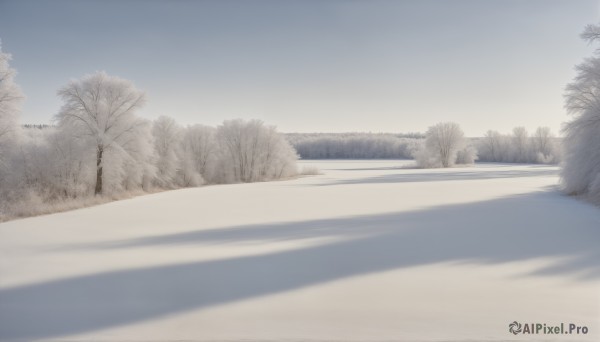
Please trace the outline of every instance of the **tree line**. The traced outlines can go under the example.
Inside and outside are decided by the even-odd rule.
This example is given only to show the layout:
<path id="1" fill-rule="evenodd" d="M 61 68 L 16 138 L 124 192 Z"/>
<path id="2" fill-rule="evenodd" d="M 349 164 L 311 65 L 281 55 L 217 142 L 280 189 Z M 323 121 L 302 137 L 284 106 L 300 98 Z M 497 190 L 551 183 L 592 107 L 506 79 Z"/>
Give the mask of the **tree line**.
<path id="1" fill-rule="evenodd" d="M 418 133 L 400 134 L 376 133 L 287 133 L 286 137 L 294 147 L 301 158 L 306 159 L 411 159 L 413 151 L 418 143 L 424 136 Z"/>
<path id="2" fill-rule="evenodd" d="M 297 173 L 295 150 L 275 127 L 266 125 L 260 120 L 228 120 L 216 127 L 200 125 L 181 126 L 172 118 L 163 115 L 153 122 L 136 114 L 145 102 L 145 94 L 130 81 L 101 72 L 94 73 L 70 82 L 58 91 L 63 104 L 54 120 L 56 125 L 19 125 L 17 115 L 20 103 L 24 97 L 14 80 L 15 71 L 8 66 L 10 56 L 0 52 L 0 218 L 15 216 L 27 208 L 27 214 L 34 214 L 37 206 L 40 212 L 53 211 L 58 203 L 84 199 L 98 195 L 113 197 L 131 193 L 196 186 L 205 184 L 265 181 L 293 176 Z"/>
<path id="3" fill-rule="evenodd" d="M 561 146 L 561 140 L 555 137 L 549 127 L 538 127 L 531 136 L 524 127 L 515 127 L 511 134 L 502 134 L 497 131 L 491 130 L 487 131 L 483 137 L 475 139 L 474 143 L 477 148 L 479 160 L 487 162 L 524 163 L 537 163 L 556 164 L 560 162 L 562 157 Z"/>
<path id="4" fill-rule="evenodd" d="M 380 133 L 287 133 L 286 137 L 296 150 L 302 159 L 415 159 L 420 167 L 445 167 L 457 164 L 471 164 L 476 160 L 484 162 L 522 163 L 540 163 L 557 164 L 561 159 L 560 140 L 553 135 L 548 127 L 539 127 L 531 136 L 524 127 L 516 127 L 511 134 L 504 134 L 490 130 L 483 137 L 467 138 L 458 124 L 446 122 L 431 126 L 425 134 L 415 133 L 402 134 Z M 434 145 L 444 145 L 435 152 Z"/>

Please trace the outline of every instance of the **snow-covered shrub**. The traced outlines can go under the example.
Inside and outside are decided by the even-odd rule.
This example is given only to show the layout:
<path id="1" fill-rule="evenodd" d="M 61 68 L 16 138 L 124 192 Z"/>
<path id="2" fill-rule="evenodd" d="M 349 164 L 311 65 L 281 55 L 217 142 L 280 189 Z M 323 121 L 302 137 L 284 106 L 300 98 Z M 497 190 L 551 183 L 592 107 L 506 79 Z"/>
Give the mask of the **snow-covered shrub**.
<path id="1" fill-rule="evenodd" d="M 412 155 L 416 163 L 418 168 L 437 168 L 442 167 L 438 157 L 434 154 L 427 150 L 424 142 L 416 147 L 413 151 Z"/>
<path id="2" fill-rule="evenodd" d="M 456 163 L 458 164 L 469 165 L 474 164 L 478 157 L 477 156 L 477 151 L 474 146 L 470 145 L 472 144 L 467 144 L 464 148 L 458 151 L 457 154 Z"/>
<path id="3" fill-rule="evenodd" d="M 320 175 L 323 173 L 317 167 L 313 166 L 304 166 L 300 171 L 299 175 Z"/>
<path id="4" fill-rule="evenodd" d="M 190 160 L 186 159 L 182 159 L 180 163 L 180 167 L 177 172 L 177 176 L 176 180 L 178 185 L 182 187 L 194 187 L 199 186 L 204 184 L 205 182 L 203 178 L 200 173 L 196 170 L 193 164 Z"/>

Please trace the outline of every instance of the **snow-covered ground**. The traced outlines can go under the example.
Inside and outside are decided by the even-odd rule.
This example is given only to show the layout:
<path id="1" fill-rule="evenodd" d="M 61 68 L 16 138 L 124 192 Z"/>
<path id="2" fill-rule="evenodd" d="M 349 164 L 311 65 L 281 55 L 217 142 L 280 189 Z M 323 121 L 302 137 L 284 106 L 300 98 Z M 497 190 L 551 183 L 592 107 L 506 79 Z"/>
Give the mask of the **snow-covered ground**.
<path id="1" fill-rule="evenodd" d="M 160 193 L 69 212 L 20 220 L 0 224 L 0 340 L 162 341 L 166 340 L 327 341 L 383 340 L 404 341 L 498 341 L 513 340 L 600 341 L 600 209 L 565 196 L 556 191 L 557 170 L 556 166 L 483 164 L 475 167 L 429 170 L 401 169 L 402 161 L 303 161 L 303 165 L 318 166 L 324 174 L 279 182 L 211 186 Z M 587 335 L 512 335 L 507 326 L 515 320 L 521 323 L 574 324 L 588 327 Z"/>

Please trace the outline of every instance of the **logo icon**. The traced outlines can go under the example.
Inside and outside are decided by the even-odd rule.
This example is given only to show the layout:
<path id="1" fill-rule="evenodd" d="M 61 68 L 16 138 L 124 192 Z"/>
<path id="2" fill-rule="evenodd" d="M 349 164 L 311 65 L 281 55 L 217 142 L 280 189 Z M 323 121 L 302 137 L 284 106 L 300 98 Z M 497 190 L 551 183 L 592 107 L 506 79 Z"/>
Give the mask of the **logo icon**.
<path id="1" fill-rule="evenodd" d="M 522 325 L 516 321 L 515 321 L 509 324 L 509 332 L 514 334 L 515 335 L 519 334 L 520 333 L 522 329 Z"/>

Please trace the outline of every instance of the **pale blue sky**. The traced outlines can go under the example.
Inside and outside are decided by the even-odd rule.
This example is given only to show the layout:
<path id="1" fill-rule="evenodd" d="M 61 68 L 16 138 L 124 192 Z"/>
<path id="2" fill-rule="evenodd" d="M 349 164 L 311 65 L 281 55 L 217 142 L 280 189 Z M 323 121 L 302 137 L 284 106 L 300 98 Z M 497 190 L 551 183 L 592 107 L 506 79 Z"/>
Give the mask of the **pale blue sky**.
<path id="1" fill-rule="evenodd" d="M 356 1 L 89 1 L 56 1 L 0 0 L 0 35 L 4 51 L 13 54 L 13 65 L 19 72 L 17 79 L 27 96 L 21 117 L 24 123 L 48 123 L 61 106 L 55 91 L 70 80 L 100 70 L 129 79 L 146 92 L 149 100 L 139 114 L 150 119 L 163 115 L 172 116 L 183 124 L 200 123 L 215 125 L 228 118 L 260 118 L 286 132 L 386 131 L 391 132 L 424 131 L 428 126 L 440 121 L 457 121 L 470 136 L 482 135 L 489 128 L 507 132 L 517 124 L 532 129 L 539 125 L 549 126 L 556 132 L 567 118 L 563 106 L 562 90 L 574 75 L 573 66 L 595 49 L 579 39 L 578 35 L 586 24 L 599 22 L 599 1 L 584 0 Z"/>

